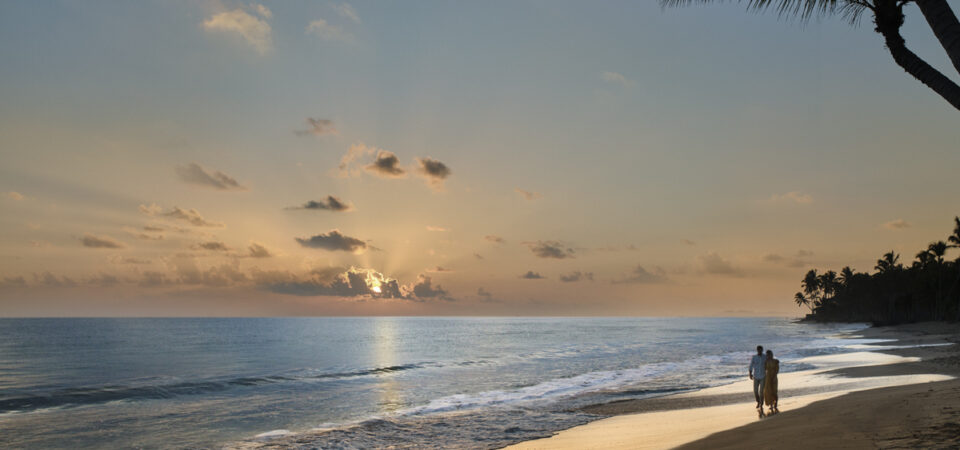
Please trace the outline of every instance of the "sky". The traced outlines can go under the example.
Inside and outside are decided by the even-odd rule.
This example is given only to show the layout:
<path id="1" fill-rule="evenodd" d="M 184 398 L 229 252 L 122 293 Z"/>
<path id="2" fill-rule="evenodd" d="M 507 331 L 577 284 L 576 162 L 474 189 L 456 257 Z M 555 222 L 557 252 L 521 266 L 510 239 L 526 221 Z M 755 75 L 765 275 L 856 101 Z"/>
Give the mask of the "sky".
<path id="1" fill-rule="evenodd" d="M 655 2 L 492 1 L 488 2 L 224 1 L 0 1 L 0 316 L 619 315 L 654 316 L 802 316 L 792 299 L 806 270 L 852 268 L 871 272 L 878 256 L 893 249 L 907 261 L 930 242 L 946 238 L 960 209 L 957 111 L 895 65 L 868 20 L 855 27 L 834 16 L 802 23 L 728 2 L 664 10 Z M 950 64 L 915 6 L 909 5 L 904 31 L 908 46 L 951 77 Z"/>

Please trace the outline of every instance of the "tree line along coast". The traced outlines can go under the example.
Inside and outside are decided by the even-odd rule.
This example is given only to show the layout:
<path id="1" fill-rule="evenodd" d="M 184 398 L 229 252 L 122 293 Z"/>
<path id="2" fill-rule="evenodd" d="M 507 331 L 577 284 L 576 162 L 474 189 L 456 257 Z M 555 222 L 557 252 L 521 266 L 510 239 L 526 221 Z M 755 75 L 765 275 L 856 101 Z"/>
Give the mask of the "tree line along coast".
<path id="1" fill-rule="evenodd" d="M 819 273 L 814 269 L 807 272 L 801 283 L 801 291 L 795 294 L 794 301 L 800 307 L 806 307 L 811 310 L 804 320 L 819 322 L 869 322 L 875 325 L 887 325 L 926 321 L 960 321 L 960 257 L 951 261 L 944 258 L 949 249 L 960 249 L 960 217 L 954 217 L 954 231 L 944 240 L 932 242 L 916 254 L 914 260 L 908 266 L 901 262 L 901 255 L 891 250 L 877 260 L 873 273 L 857 272 L 847 265 L 838 272 L 831 270 Z"/>

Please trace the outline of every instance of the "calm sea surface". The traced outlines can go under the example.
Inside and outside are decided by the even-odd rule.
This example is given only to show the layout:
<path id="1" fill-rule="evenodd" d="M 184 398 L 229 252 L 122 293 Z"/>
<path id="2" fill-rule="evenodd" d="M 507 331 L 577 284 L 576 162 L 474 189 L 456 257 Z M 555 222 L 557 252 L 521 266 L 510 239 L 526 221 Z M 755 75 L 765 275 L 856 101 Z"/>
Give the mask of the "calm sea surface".
<path id="1" fill-rule="evenodd" d="M 576 406 L 625 398 L 639 398 L 727 383 L 744 376 L 752 350 L 758 343 L 775 350 L 785 372 L 804 368 L 790 361 L 804 356 L 842 352 L 853 342 L 836 338 L 838 332 L 855 330 L 863 326 L 795 324 L 782 318 L 263 318 L 259 319 L 0 319 L 0 447 L 148 447 L 220 447 L 320 429 L 330 430 L 310 442 L 324 448 L 385 446 L 494 448 L 597 419 L 571 410 Z"/>

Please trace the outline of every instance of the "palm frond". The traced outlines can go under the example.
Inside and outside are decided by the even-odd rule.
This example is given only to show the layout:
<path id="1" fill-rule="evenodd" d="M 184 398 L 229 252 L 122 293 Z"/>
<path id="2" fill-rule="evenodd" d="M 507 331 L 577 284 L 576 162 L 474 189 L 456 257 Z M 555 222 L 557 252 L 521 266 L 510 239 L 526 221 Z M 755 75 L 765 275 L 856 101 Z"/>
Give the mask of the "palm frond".
<path id="1" fill-rule="evenodd" d="M 747 3 L 747 9 L 758 12 L 770 10 L 775 10 L 780 18 L 791 17 L 797 18 L 802 22 L 806 22 L 815 17 L 821 17 L 835 14 L 846 20 L 852 25 L 858 24 L 863 12 L 874 7 L 869 0 L 734 0 L 740 3 Z M 710 3 L 718 1 L 724 2 L 733 0 L 660 0 L 661 7 L 678 7 Z"/>

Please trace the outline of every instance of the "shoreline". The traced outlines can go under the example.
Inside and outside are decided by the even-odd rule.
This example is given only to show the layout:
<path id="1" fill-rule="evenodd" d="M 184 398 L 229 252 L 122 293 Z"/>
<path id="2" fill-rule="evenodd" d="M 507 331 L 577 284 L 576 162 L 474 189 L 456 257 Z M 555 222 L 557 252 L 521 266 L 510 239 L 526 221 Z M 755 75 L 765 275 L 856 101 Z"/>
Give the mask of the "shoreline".
<path id="1" fill-rule="evenodd" d="M 879 423 L 891 423 L 893 436 L 911 421 L 894 420 L 901 410 L 896 408 L 878 409 L 872 406 L 893 395 L 903 402 L 920 395 L 960 393 L 960 324 L 923 323 L 869 328 L 847 335 L 852 338 L 886 339 L 890 341 L 858 346 L 857 352 L 804 358 L 798 361 L 813 364 L 815 369 L 780 374 L 780 413 L 759 421 L 752 397 L 752 386 L 747 378 L 730 384 L 650 399 L 627 400 L 587 406 L 582 411 L 594 414 L 611 416 L 555 433 L 550 437 L 522 442 L 505 448 L 512 449 L 625 448 L 699 448 L 802 447 L 818 446 L 806 435 L 819 423 L 836 428 L 833 433 L 823 433 L 814 437 L 821 446 L 842 442 L 847 446 L 872 448 L 879 437 L 866 433 L 845 432 L 844 422 L 869 413 L 883 416 L 870 419 Z M 937 445 L 937 439 L 949 439 L 952 424 L 942 425 L 948 433 L 915 431 L 911 435 L 928 436 L 931 440 L 914 442 L 919 446 Z M 852 403 L 858 405 L 860 415 L 850 411 Z M 797 440 L 783 439 L 792 432 L 797 433 Z M 934 403 L 928 399 L 916 408 Z M 946 394 L 940 399 L 953 398 Z"/>

